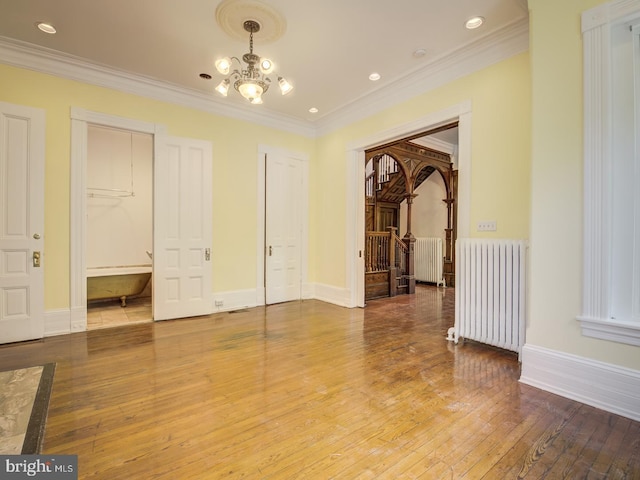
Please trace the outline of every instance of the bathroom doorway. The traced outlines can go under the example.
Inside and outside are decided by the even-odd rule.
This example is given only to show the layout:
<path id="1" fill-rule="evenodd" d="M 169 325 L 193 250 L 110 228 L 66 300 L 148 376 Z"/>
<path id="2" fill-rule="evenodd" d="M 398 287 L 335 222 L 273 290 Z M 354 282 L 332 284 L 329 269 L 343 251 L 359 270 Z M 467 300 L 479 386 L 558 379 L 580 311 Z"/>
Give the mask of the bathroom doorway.
<path id="1" fill-rule="evenodd" d="M 89 185 L 87 180 L 89 137 L 89 125 L 108 127 L 116 130 L 146 134 L 153 139 L 152 166 L 155 173 L 155 167 L 158 138 L 166 136 L 166 126 L 158 124 L 72 107 L 71 112 L 71 166 L 70 189 L 71 220 L 70 229 L 70 277 L 69 294 L 70 314 L 68 332 L 82 332 L 88 329 L 87 271 L 88 263 L 88 217 Z M 133 311 L 128 309 L 134 305 L 130 298 L 125 300 L 128 306 L 123 308 L 116 303 L 118 311 L 112 306 L 109 310 L 121 313 Z M 146 250 L 153 252 L 153 247 L 144 247 L 140 263 L 154 263 L 156 259 L 149 259 Z M 151 299 L 151 312 L 148 322 L 153 318 L 153 300 Z M 152 223 L 155 212 L 149 216 Z M 112 320 L 119 323 L 123 318 Z M 127 190 L 128 187 L 115 189 Z M 152 238 L 156 232 L 151 231 Z M 152 278 L 153 284 L 158 283 Z M 152 185 L 154 181 L 150 174 Z"/>
<path id="2" fill-rule="evenodd" d="M 87 124 L 86 200 L 86 266 L 87 288 L 87 330 L 152 321 L 153 174 L 153 150 L 154 138 L 152 134 L 103 125 Z"/>
<path id="3" fill-rule="evenodd" d="M 71 107 L 71 171 L 70 194 L 71 213 L 70 238 L 70 313 L 69 332 L 87 331 L 87 269 L 88 265 L 87 242 L 88 192 L 87 175 L 88 133 L 90 125 L 104 126 L 135 133 L 148 134 L 153 140 L 152 173 L 147 173 L 152 183 L 152 213 L 149 217 L 152 227 L 152 247 L 136 246 L 135 251 L 134 273 L 139 274 L 137 265 L 150 261 L 152 265 L 151 280 L 151 320 L 156 321 L 210 314 L 213 309 L 211 295 L 212 277 L 211 260 L 212 226 L 211 222 L 213 149 L 211 141 L 169 136 L 165 125 L 147 122 Z M 130 299 L 125 298 L 128 307 L 133 305 Z M 142 321 L 137 315 L 135 321 Z"/>

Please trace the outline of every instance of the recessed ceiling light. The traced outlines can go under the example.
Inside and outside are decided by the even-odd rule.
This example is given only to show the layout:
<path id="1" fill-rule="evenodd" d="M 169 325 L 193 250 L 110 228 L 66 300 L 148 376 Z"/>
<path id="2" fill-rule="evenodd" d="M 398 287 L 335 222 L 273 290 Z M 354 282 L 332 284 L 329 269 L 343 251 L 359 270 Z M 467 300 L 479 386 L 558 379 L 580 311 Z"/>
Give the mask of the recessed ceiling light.
<path id="1" fill-rule="evenodd" d="M 380 74 L 374 72 L 369 75 L 369 79 L 372 81 L 376 81 L 380 79 L 381 78 Z"/>
<path id="2" fill-rule="evenodd" d="M 484 18 L 480 16 L 476 16 L 469 19 L 465 22 L 465 27 L 468 29 L 475 29 L 481 26 L 484 22 Z"/>
<path id="3" fill-rule="evenodd" d="M 413 56 L 416 58 L 420 58 L 426 55 L 426 50 L 424 49 L 418 49 L 413 52 Z"/>
<path id="4" fill-rule="evenodd" d="M 56 33 L 56 29 L 53 25 L 43 22 L 39 22 L 37 23 L 36 24 L 37 28 L 41 30 L 43 32 L 49 34 L 54 34 Z"/>
<path id="5" fill-rule="evenodd" d="M 313 107 L 309 109 L 309 112 L 312 113 L 318 113 L 319 110 L 317 108 Z"/>

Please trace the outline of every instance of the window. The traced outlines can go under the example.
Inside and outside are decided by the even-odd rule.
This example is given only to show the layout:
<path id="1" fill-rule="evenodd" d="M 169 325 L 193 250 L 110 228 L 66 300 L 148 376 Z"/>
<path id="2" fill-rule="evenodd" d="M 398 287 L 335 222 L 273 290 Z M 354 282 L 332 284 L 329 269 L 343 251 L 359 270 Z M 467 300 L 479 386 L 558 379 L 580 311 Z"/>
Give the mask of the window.
<path id="1" fill-rule="evenodd" d="M 640 188 L 633 188 L 640 180 L 640 0 L 617 0 L 599 6 L 584 13 L 582 19 L 584 59 L 584 259 L 582 313 L 578 318 L 584 335 L 640 346 Z"/>

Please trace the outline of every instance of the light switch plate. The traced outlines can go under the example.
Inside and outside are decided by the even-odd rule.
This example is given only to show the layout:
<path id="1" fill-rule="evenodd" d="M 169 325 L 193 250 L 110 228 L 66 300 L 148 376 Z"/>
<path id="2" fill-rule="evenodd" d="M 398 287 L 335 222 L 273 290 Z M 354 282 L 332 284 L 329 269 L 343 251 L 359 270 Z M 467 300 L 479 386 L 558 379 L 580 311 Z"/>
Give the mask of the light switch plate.
<path id="1" fill-rule="evenodd" d="M 480 231 L 496 231 L 497 229 L 497 222 L 495 221 L 482 221 L 477 223 L 477 230 Z"/>

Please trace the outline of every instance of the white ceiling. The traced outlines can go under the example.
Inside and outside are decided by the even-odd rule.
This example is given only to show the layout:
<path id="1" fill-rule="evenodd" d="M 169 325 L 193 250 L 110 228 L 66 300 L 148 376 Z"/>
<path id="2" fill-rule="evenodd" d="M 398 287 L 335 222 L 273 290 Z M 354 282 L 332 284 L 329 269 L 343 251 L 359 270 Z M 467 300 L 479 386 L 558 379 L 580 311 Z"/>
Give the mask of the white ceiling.
<path id="1" fill-rule="evenodd" d="M 261 44 L 259 33 L 254 38 L 254 52 L 272 59 L 276 64 L 276 75 L 282 75 L 295 86 L 291 95 L 281 96 L 276 85 L 264 95 L 264 104 L 251 107 L 305 122 L 316 122 L 331 115 L 355 101 L 360 101 L 425 68 L 429 65 L 527 18 L 526 0 L 331 0 L 317 1 L 293 0 L 263 0 L 284 18 L 287 27 L 281 37 L 274 42 Z M 183 89 L 217 97 L 215 87 L 223 77 L 214 68 L 214 60 L 223 56 L 241 56 L 248 51 L 248 38 L 243 42 L 230 38 L 216 22 L 216 9 L 222 0 L 0 0 L 0 36 L 44 47 L 121 71 L 161 81 Z M 485 24 L 477 30 L 466 30 L 463 23 L 475 14 L 485 17 Z M 57 29 L 55 36 L 42 33 L 34 25 L 39 21 L 51 22 Z M 247 102 L 232 89 L 224 102 L 246 106 Z M 367 78 L 371 72 L 378 72 L 382 78 L 374 83 Z M 417 59 L 412 53 L 423 48 L 427 54 Z M 214 79 L 206 80 L 199 78 L 199 73 L 209 73 Z M 307 112 L 312 106 L 320 110 L 316 115 Z"/>

